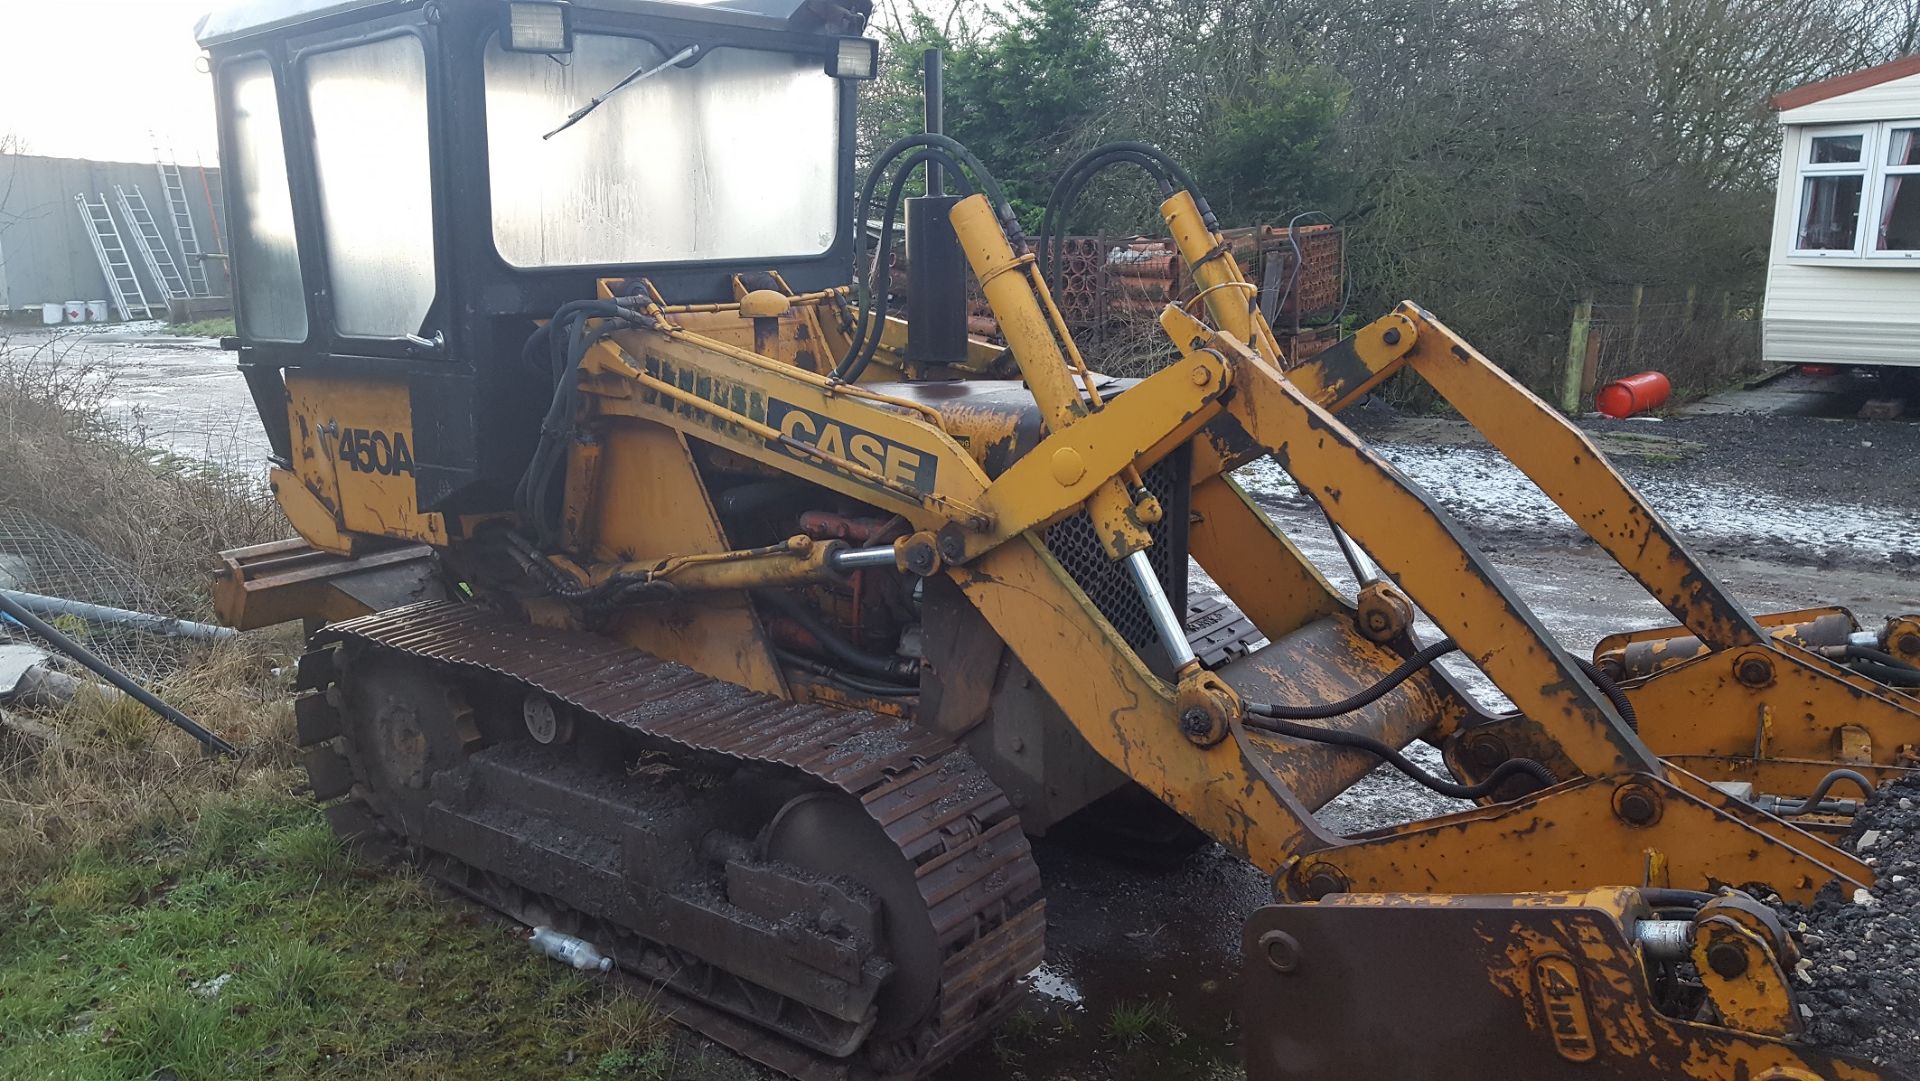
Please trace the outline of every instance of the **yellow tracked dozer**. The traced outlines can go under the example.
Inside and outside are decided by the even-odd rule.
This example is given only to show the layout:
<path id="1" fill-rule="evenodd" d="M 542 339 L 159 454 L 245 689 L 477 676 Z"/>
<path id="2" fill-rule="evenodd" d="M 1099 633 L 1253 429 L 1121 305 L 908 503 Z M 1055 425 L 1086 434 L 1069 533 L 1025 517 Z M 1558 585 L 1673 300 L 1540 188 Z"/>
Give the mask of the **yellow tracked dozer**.
<path id="1" fill-rule="evenodd" d="M 636 0 L 295 0 L 216 13 L 200 26 L 214 63 L 233 238 L 239 357 L 274 449 L 273 489 L 302 540 L 230 553 L 216 591 L 236 626 L 308 619 L 296 715 L 312 789 L 343 837 L 404 859 L 531 927 L 558 956 L 655 983 L 688 1025 L 794 1077 L 921 1077 L 1011 1011 L 1045 948 L 1045 887 L 1026 840 L 1120 789 L 1144 792 L 1271 877 L 1274 899 L 1246 924 L 1241 1039 L 1253 1081 L 1336 1078 L 1872 1079 L 1903 1074 L 1804 1040 L 1796 942 L 1778 907 L 1874 887 L 1873 868 L 1797 822 L 1840 828 L 1865 793 L 1829 791 L 1849 770 L 1870 787 L 1909 771 L 1920 709 L 1887 681 L 1920 646 L 1911 623 L 1868 637 L 1839 612 L 1757 617 L 1743 610 L 1582 434 L 1416 304 L 1407 303 L 1303 364 L 1283 355 L 1192 177 L 1153 147 L 1122 143 L 1089 152 L 1061 178 L 1050 225 L 1094 174 L 1116 164 L 1145 170 L 1197 293 L 1161 316 L 1170 362 L 1143 380 L 1106 379 L 1076 347 L 1047 286 L 1048 235 L 1032 253 L 987 167 L 937 133 L 900 140 L 855 177 L 854 97 L 877 63 L 859 7 L 795 0 L 683 5 Z M 1674 616 L 1676 629 L 1606 641 L 1592 664 L 1563 650 L 1455 522 L 1339 420 L 1340 411 L 1398 372 L 1427 381 Z M 1323 510 L 1361 585 L 1338 591 L 1231 477 L 1254 459 L 1271 459 Z M 1331 832 L 1315 812 L 1379 768 L 1467 802 L 1465 810 L 1358 835 Z M 1490 713 L 1434 662 L 1456 652 L 1487 676 L 1514 708 Z M 907 319 L 890 297 L 894 220 L 904 212 L 910 256 Z M 986 297 L 1006 345 L 966 336 L 968 274 Z M 1190 564 L 1209 575 L 1231 606 L 1188 612 Z M 1419 740 L 1445 756 L 1442 776 L 1402 753 Z M 926 167 L 929 196 L 903 200 L 907 176 Z"/>

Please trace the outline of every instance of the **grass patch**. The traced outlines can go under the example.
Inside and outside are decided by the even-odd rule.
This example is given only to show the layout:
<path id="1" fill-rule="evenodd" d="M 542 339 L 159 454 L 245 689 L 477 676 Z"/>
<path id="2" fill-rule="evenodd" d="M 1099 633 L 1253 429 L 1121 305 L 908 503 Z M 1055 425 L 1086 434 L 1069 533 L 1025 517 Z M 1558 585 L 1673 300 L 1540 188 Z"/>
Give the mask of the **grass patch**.
<path id="1" fill-rule="evenodd" d="M 1179 1042 L 1185 1035 L 1175 1022 L 1168 1002 L 1163 999 L 1144 999 L 1118 1003 L 1112 1009 L 1106 1022 L 1106 1034 L 1110 1040 L 1121 1047 L 1130 1048 L 1146 1044 L 1169 1044 Z"/>
<path id="2" fill-rule="evenodd" d="M 200 337 L 223 337 L 232 336 L 237 333 L 234 319 L 230 316 L 226 317 L 204 319 L 183 323 L 169 323 L 164 328 L 164 333 L 170 335 Z"/>
<path id="3" fill-rule="evenodd" d="M 131 702 L 88 695 L 30 718 L 51 740 L 21 741 L 0 730 L 0 1068 L 7 1081 L 126 1079 L 496 1078 L 615 1081 L 701 1076 L 682 1065 L 651 1002 L 536 956 L 517 931 L 405 872 L 363 866 L 343 852 L 300 790 L 285 670 L 301 647 L 292 629 L 185 647 L 152 690 L 241 748 L 238 759 L 206 759 L 193 741 Z M 214 555 L 223 548 L 289 535 L 283 517 L 256 481 L 151 452 L 105 416 L 99 374 L 67 363 L 58 342 L 11 350 L 0 344 L 0 506 L 70 531 L 132 570 L 156 611 L 204 619 Z"/>
<path id="4" fill-rule="evenodd" d="M 84 846 L 0 906 L 0 1077 L 29 1079 L 385 1077 L 662 1078 L 672 1063 L 664 1022 L 646 1001 L 538 958 L 517 931 L 450 900 L 412 874 L 363 868 L 341 851 L 317 812 L 299 798 L 263 787 L 202 795 L 186 817 L 131 830 L 121 841 Z"/>

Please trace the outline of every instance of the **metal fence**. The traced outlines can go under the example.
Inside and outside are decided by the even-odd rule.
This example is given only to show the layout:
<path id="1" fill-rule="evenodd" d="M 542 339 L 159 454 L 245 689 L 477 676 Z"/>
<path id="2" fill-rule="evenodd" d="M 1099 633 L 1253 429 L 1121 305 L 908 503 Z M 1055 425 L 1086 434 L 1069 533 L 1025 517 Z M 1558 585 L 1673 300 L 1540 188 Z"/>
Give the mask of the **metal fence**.
<path id="1" fill-rule="evenodd" d="M 1661 371 L 1671 382 L 1676 398 L 1714 390 L 1760 367 L 1759 300 L 1729 291 L 1708 292 L 1696 286 L 1634 286 L 1616 295 L 1597 296 L 1576 306 L 1569 326 L 1567 358 L 1562 373 L 1560 406 L 1570 413 L 1589 406 L 1597 389 L 1612 380 L 1647 370 Z"/>
<path id="2" fill-rule="evenodd" d="M 14 508 L 0 507 L 0 587 L 137 611 L 166 613 L 163 592 L 142 581 L 134 571 L 80 536 Z M 188 641 L 61 616 L 48 621 L 112 665 L 146 683 L 174 672 L 192 647 Z M 0 615 L 0 642 L 17 641 L 46 646 Z M 82 676 L 81 670 L 56 657 L 56 665 Z"/>

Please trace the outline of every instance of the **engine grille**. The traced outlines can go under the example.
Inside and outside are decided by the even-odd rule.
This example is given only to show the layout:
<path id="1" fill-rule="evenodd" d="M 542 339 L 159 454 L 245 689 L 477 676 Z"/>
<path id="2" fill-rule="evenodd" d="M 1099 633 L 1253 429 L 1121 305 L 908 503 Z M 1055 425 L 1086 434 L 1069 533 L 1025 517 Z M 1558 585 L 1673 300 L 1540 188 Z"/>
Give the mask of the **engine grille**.
<path id="1" fill-rule="evenodd" d="M 1143 601 L 1134 588 L 1124 567 L 1108 559 L 1099 543 L 1089 516 L 1082 511 L 1050 528 L 1045 536 L 1048 548 L 1119 633 L 1156 671 L 1168 668 L 1168 660 Z M 1147 556 L 1176 613 L 1185 613 L 1188 582 L 1188 537 L 1191 451 L 1184 446 L 1142 473 L 1143 484 L 1158 500 L 1164 512 L 1161 521 L 1150 527 L 1153 544 Z"/>

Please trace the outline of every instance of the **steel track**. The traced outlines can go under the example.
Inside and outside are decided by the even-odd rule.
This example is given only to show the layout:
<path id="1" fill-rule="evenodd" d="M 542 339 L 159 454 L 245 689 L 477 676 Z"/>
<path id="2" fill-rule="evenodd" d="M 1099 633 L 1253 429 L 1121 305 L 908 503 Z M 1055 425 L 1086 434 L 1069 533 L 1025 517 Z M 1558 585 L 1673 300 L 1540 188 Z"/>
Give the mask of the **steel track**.
<path id="1" fill-rule="evenodd" d="M 336 647 L 403 654 L 422 663 L 424 677 L 507 679 L 565 703 L 586 716 L 684 751 L 795 771 L 857 800 L 909 865 L 942 951 L 939 989 L 932 1008 L 911 1036 L 842 1060 L 822 1055 L 741 1019 L 722 1002 L 703 1002 L 684 979 L 669 988 L 680 1000 L 676 1019 L 764 1065 L 800 1079 L 921 1077 L 982 1036 L 1020 1001 L 1023 976 L 1042 960 L 1045 917 L 1037 870 L 1012 805 L 970 757 L 945 739 L 871 713 L 789 702 L 732 685 L 594 634 L 526 625 L 471 603 L 429 602 L 366 616 L 322 629 L 301 668 L 301 685 L 311 692 L 296 704 L 316 795 L 345 794 L 327 813 L 341 834 L 360 841 L 398 839 L 400 852 L 443 881 L 509 916 L 523 920 L 570 908 L 568 899 L 472 866 L 401 835 L 379 810 L 382 801 L 335 711 Z M 576 913 L 580 930 L 647 940 L 647 927 L 609 928 Z M 634 964 L 638 951 L 615 949 L 616 961 L 657 983 L 665 973 Z"/>

